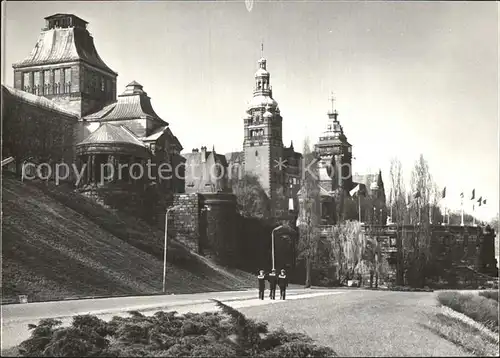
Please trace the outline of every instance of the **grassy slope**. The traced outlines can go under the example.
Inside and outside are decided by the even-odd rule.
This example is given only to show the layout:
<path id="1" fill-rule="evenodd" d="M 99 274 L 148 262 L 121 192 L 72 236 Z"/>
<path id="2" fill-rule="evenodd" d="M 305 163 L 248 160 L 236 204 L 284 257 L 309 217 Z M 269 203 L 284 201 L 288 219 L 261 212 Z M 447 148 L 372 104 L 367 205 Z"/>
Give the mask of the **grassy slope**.
<path id="1" fill-rule="evenodd" d="M 127 295 L 154 293 L 161 290 L 163 266 L 163 231 L 155 229 L 138 219 L 105 208 L 73 192 L 68 188 L 21 182 L 5 176 L 3 180 L 2 267 L 2 287 L 3 299 L 15 298 L 20 294 L 28 294 L 31 300 L 57 299 L 74 296 Z M 236 270 L 229 271 L 188 252 L 182 245 L 174 242 L 169 246 L 167 283 L 169 293 L 185 293 L 230 290 L 254 286 L 252 275 Z"/>

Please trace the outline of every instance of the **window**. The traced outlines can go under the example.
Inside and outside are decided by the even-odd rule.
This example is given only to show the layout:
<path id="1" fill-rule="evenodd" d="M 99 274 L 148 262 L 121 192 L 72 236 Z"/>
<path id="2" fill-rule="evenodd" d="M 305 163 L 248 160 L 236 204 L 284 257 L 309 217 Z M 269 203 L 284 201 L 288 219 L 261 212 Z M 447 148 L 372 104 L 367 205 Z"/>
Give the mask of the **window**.
<path id="1" fill-rule="evenodd" d="M 25 72 L 24 74 L 23 72 L 23 90 L 26 91 L 30 91 L 30 74 L 29 72 Z"/>
<path id="2" fill-rule="evenodd" d="M 105 82 L 104 77 L 102 77 L 100 78 L 101 84 L 101 92 L 105 92 Z"/>
<path id="3" fill-rule="evenodd" d="M 43 72 L 44 84 L 44 94 L 52 94 L 51 81 L 51 72 L 50 70 L 46 70 Z"/>
<path id="4" fill-rule="evenodd" d="M 61 92 L 61 71 L 60 69 L 56 69 L 54 72 L 54 94 L 62 93 Z"/>
<path id="5" fill-rule="evenodd" d="M 70 93 L 71 91 L 71 68 L 65 68 L 64 71 L 64 83 L 65 81 L 64 88 L 64 93 Z"/>
<path id="6" fill-rule="evenodd" d="M 38 95 L 42 94 L 41 93 L 42 88 L 43 89 L 41 81 L 41 73 L 42 72 L 38 71 L 34 73 L 34 93 Z"/>

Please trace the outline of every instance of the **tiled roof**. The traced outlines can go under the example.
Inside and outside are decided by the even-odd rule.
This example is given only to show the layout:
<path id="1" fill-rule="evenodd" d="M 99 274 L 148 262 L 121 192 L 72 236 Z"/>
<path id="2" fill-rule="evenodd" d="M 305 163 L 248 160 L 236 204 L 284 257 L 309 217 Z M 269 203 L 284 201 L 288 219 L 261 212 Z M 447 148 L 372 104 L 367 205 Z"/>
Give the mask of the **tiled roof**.
<path id="1" fill-rule="evenodd" d="M 201 151 L 197 152 L 194 152 L 181 154 L 188 160 L 192 160 L 196 162 L 201 162 Z M 228 163 L 225 155 L 215 153 L 215 156 L 216 162 L 220 162 L 221 166 L 227 167 Z M 205 159 L 207 159 L 211 156 L 213 152 L 211 151 L 206 151 L 205 154 Z"/>
<path id="2" fill-rule="evenodd" d="M 141 139 L 145 141 L 156 141 L 160 136 L 164 134 L 164 133 L 168 128 L 168 126 L 162 126 L 149 135 L 149 136 L 142 138 Z"/>
<path id="3" fill-rule="evenodd" d="M 130 144 L 142 147 L 145 147 L 145 144 L 138 139 L 135 135 L 123 126 L 119 126 L 107 123 L 102 124 L 96 131 L 90 134 L 85 140 L 78 144 L 79 145 L 93 144 L 102 143 L 123 143 Z"/>
<path id="4" fill-rule="evenodd" d="M 118 101 L 97 112 L 84 117 L 85 120 L 94 121 L 107 121 L 132 119 L 147 118 L 154 119 L 162 123 L 163 126 L 168 126 L 168 123 L 163 120 L 157 115 L 152 106 L 150 99 L 142 89 L 142 86 L 138 84 L 134 81 L 127 86 L 126 90 L 123 94 L 118 96 Z"/>
<path id="5" fill-rule="evenodd" d="M 72 61 L 83 60 L 99 68 L 116 75 L 117 73 L 110 69 L 99 56 L 95 47 L 93 39 L 86 29 L 72 27 L 70 28 L 59 28 L 44 30 L 41 34 L 35 46 L 29 55 L 23 60 L 13 65 L 14 68 L 51 63 L 71 62 Z"/>
<path id="6" fill-rule="evenodd" d="M 225 154 L 225 159 L 226 157 L 227 162 L 236 163 L 240 163 L 244 161 L 244 152 L 230 152 Z"/>
<path id="7" fill-rule="evenodd" d="M 68 110 L 56 104 L 52 101 L 44 97 L 35 95 L 27 92 L 16 89 L 6 85 L 2 85 L 2 96 L 12 96 L 19 100 L 26 102 L 38 107 L 58 112 L 65 115 L 78 119 L 78 114 Z"/>

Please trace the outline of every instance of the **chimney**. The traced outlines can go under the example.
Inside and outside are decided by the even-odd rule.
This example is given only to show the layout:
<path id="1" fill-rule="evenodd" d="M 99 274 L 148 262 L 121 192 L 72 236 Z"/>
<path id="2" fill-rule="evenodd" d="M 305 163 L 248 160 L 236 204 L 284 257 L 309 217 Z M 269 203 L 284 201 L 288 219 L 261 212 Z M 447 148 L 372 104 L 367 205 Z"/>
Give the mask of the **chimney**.
<path id="1" fill-rule="evenodd" d="M 201 148 L 201 163 L 205 163 L 206 161 L 206 148 L 207 147 L 203 146 Z"/>

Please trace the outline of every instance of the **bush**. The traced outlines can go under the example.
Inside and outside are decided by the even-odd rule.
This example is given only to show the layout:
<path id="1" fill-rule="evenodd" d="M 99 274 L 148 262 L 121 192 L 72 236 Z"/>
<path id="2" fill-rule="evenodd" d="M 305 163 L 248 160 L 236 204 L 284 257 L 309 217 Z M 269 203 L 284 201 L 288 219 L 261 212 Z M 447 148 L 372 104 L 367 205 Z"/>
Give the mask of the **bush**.
<path id="1" fill-rule="evenodd" d="M 493 331 L 498 332 L 498 301 L 493 300 L 479 295 L 471 294 L 464 294 L 457 292 L 440 292 L 438 295 L 438 300 L 441 304 L 446 306 L 469 317 L 478 322 L 484 325 Z"/>
<path id="2" fill-rule="evenodd" d="M 19 351 L 21 356 L 41 357 L 56 356 L 102 357 L 144 357 L 148 356 L 195 357 L 217 356 L 222 357 L 245 356 L 274 357 L 311 356 L 320 357 L 333 356 L 334 352 L 327 348 L 317 347 L 310 338 L 302 334 L 288 333 L 282 329 L 268 333 L 267 323 L 257 322 L 247 318 L 240 312 L 216 300 L 216 302 L 223 312 L 178 315 L 174 312 L 158 312 L 151 316 L 145 316 L 138 312 L 129 312 L 130 317 L 113 317 L 112 321 L 106 322 L 92 315 L 75 316 L 70 327 L 61 327 L 61 322 L 53 319 L 41 320 L 38 325 L 30 325 L 31 337 L 20 344 Z"/>
<path id="3" fill-rule="evenodd" d="M 479 295 L 486 298 L 494 300 L 498 302 L 499 300 L 499 292 L 497 291 L 482 291 L 478 293 L 480 294 Z"/>

